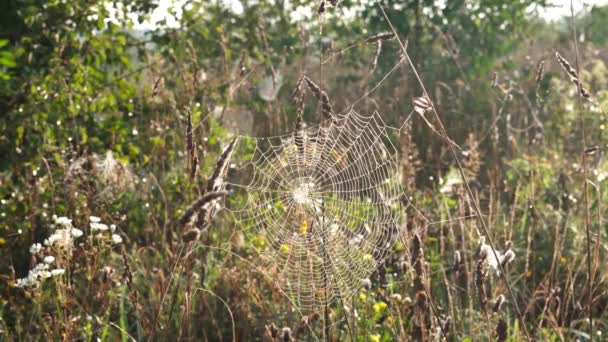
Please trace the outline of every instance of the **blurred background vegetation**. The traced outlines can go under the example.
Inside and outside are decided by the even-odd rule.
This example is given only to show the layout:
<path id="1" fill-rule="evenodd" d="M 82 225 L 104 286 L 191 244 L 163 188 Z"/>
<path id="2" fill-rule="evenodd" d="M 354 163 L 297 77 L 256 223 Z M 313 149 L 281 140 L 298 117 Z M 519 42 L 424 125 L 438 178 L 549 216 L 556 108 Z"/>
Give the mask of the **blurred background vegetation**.
<path id="1" fill-rule="evenodd" d="M 201 236 L 202 243 L 226 249 L 197 248 L 172 281 L 183 231 L 175 221 L 204 190 L 218 156 L 235 134 L 265 136 L 291 132 L 297 115 L 290 97 L 302 72 L 320 83 L 338 109 L 346 108 L 379 82 L 401 57 L 396 41 L 385 42 L 376 70 L 371 73 L 376 46 L 359 43 L 321 68 L 318 62 L 370 36 L 390 29 L 374 2 L 344 1 L 318 15 L 318 1 L 186 1 L 169 9 L 181 13 L 173 24 L 162 21 L 145 30 L 140 24 L 148 19 L 158 4 L 151 0 L 6 0 L 0 7 L 0 340 L 178 339 L 191 340 L 271 340 L 274 326 L 291 328 L 293 338 L 315 340 L 298 316 L 269 280 L 251 267 L 252 244 L 234 236 L 230 217 L 220 214 Z M 502 339 L 496 328 L 505 323 L 511 340 L 526 339 L 512 305 L 520 306 L 526 326 L 535 340 L 590 340 L 588 310 L 593 311 L 595 339 L 600 341 L 608 323 L 606 213 L 606 117 L 600 110 L 608 111 L 608 7 L 595 7 L 575 17 L 582 80 L 595 99 L 578 112 L 577 91 L 554 57 L 557 50 L 574 65 L 575 53 L 569 19 L 546 22 L 539 16 L 548 4 L 543 0 L 502 1 L 490 0 L 423 1 L 383 0 L 388 16 L 404 41 L 452 139 L 463 148 L 459 153 L 495 240 L 501 247 L 510 240 L 517 257 L 507 273 L 516 298 L 509 297 L 499 277 L 488 282 L 488 297 L 507 296 L 503 312 L 488 315 L 478 302 L 472 274 L 479 233 L 476 219 L 461 219 L 472 213 L 471 201 L 463 191 L 446 143 L 416 116 L 400 136 L 402 185 L 418 208 L 434 222 L 422 235 L 428 289 L 438 315 L 427 314 L 428 330 L 420 333 L 420 319 L 411 313 L 418 300 L 413 289 L 414 269 L 401 250 L 385 266 L 395 276 L 388 280 L 372 279 L 372 285 L 356 295 L 356 340 L 442 339 L 437 327 L 444 328 L 448 340 Z M 54 215 L 68 217 L 84 231 L 93 215 L 114 226 L 124 242 L 117 245 L 78 244 L 62 278 L 47 280 L 32 292 L 14 286 L 38 262 L 28 249 L 51 235 Z M 355 107 L 362 114 L 377 110 L 389 124 L 399 127 L 412 109 L 412 99 L 423 94 L 409 67 L 402 67 Z M 587 155 L 592 241 L 593 273 L 587 271 L 583 191 L 582 150 L 597 145 L 597 152 Z M 199 166 L 197 177 L 190 179 L 185 136 L 188 110 L 192 113 Z M 331 339 L 348 340 L 347 311 L 337 305 L 331 306 Z M 308 98 L 304 118 L 309 124 L 320 121 L 315 98 Z M 452 273 L 454 252 L 461 252 L 466 266 L 462 277 Z M 581 114 L 587 126 L 588 147 L 581 144 Z M 310 318 L 317 336 L 322 336 L 321 321 Z M 586 286 L 589 276 L 595 280 L 591 294 Z M 238 165 L 243 156 L 232 157 Z"/>

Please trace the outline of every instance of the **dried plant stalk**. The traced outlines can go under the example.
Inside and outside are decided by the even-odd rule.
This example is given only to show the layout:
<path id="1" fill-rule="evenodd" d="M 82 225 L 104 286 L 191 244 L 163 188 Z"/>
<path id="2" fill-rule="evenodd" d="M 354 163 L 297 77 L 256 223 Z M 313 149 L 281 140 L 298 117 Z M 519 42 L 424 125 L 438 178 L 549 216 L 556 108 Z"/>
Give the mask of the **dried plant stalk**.
<path id="1" fill-rule="evenodd" d="M 487 275 L 485 262 L 485 258 L 481 258 L 476 261 L 475 268 L 475 283 L 476 291 L 481 309 L 481 310 L 485 312 L 487 304 L 487 295 L 485 285 L 485 280 Z"/>
<path id="2" fill-rule="evenodd" d="M 538 64 L 537 66 L 536 79 L 535 77 L 536 88 L 538 89 L 543 78 L 544 74 L 544 70 L 545 60 L 543 59 L 541 59 Z"/>
<path id="3" fill-rule="evenodd" d="M 570 80 L 580 89 L 581 96 L 589 101 L 593 101 L 591 95 L 587 89 L 583 86 L 578 75 L 576 71 L 567 60 L 563 57 L 556 50 L 555 54 L 558 61 L 561 66 L 566 72 L 570 76 Z"/>
<path id="4" fill-rule="evenodd" d="M 190 205 L 190 206 L 178 220 L 181 225 L 184 225 L 190 222 L 195 213 L 199 212 L 201 210 L 205 210 L 205 207 L 207 207 L 213 202 L 227 194 L 225 191 L 219 191 L 215 192 L 211 192 L 207 193 Z"/>
<path id="5" fill-rule="evenodd" d="M 333 111 L 332 104 L 331 106 L 330 100 L 326 92 L 322 90 L 319 86 L 312 81 L 312 80 L 305 76 L 303 78 L 311 91 L 312 91 L 315 97 L 321 102 L 323 119 L 328 120 L 334 120 Z"/>
<path id="6" fill-rule="evenodd" d="M 225 149 L 219 158 L 216 164 L 214 171 L 208 182 L 207 190 L 208 192 L 219 191 L 223 189 L 223 179 L 227 171 L 230 159 L 234 149 L 237 139 L 235 137 Z"/>
<path id="7" fill-rule="evenodd" d="M 393 39 L 397 36 L 392 32 L 383 32 L 369 37 L 364 41 L 369 44 Z"/>
<path id="8" fill-rule="evenodd" d="M 377 44 L 377 48 L 372 65 L 372 69 L 370 70 L 370 74 L 374 72 L 376 70 L 378 63 L 379 57 L 381 53 L 382 49 L 382 40 L 378 40 L 376 44 Z"/>
<path id="9" fill-rule="evenodd" d="M 192 182 L 196 174 L 196 170 L 198 166 L 198 159 L 195 154 L 194 143 L 194 139 L 192 119 L 192 114 L 190 109 L 188 109 L 187 112 L 186 140 L 187 155 L 189 156 L 190 172 L 189 176 Z"/>
<path id="10" fill-rule="evenodd" d="M 296 121 L 294 136 L 294 140 L 298 150 L 298 156 L 300 159 L 304 158 L 305 153 L 304 148 L 304 138 L 302 130 L 303 128 L 303 119 L 301 115 L 298 115 Z"/>

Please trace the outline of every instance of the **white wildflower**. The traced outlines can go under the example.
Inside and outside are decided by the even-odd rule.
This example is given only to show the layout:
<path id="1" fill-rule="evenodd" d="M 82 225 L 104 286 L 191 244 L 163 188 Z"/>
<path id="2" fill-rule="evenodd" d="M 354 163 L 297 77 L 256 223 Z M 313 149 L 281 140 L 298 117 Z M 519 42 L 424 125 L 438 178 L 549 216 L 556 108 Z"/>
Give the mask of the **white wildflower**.
<path id="1" fill-rule="evenodd" d="M 42 249 L 42 245 L 39 243 L 34 243 L 30 248 L 29 250 L 31 254 L 35 254 L 39 253 Z"/>
<path id="2" fill-rule="evenodd" d="M 89 217 L 90 221 L 90 222 L 97 223 L 99 223 L 101 220 L 101 218 L 96 216 L 91 216 Z"/>
<path id="3" fill-rule="evenodd" d="M 500 276 L 500 272 L 501 266 L 504 267 L 515 259 L 515 254 L 510 247 L 510 245 L 504 253 L 499 251 L 493 250 L 490 246 L 485 243 L 485 237 L 481 236 L 480 239 L 480 244 L 478 248 L 478 257 L 486 261 L 489 267 L 493 269 L 498 276 Z"/>
<path id="4" fill-rule="evenodd" d="M 51 264 L 55 261 L 55 257 L 50 255 L 49 256 L 45 256 L 44 259 L 43 259 L 46 264 Z"/>
<path id="5" fill-rule="evenodd" d="M 490 267 L 495 271 L 497 275 L 500 275 L 500 266 L 499 268 L 501 254 L 499 251 L 495 251 L 487 244 L 483 243 L 480 247 L 480 251 L 479 254 L 480 258 L 485 259 L 489 267 Z M 494 251 L 496 254 L 495 256 Z"/>
<path id="6" fill-rule="evenodd" d="M 121 236 L 117 234 L 112 234 L 112 242 L 115 244 L 119 244 L 123 242 L 123 240 Z"/>
<path id="7" fill-rule="evenodd" d="M 73 237 L 76 238 L 81 237 L 83 235 L 83 231 L 77 228 L 72 228 L 71 232 Z"/>
<path id="8" fill-rule="evenodd" d="M 64 274 L 65 272 L 65 270 L 63 269 L 55 269 L 50 272 L 52 276 L 60 276 Z"/>
<path id="9" fill-rule="evenodd" d="M 514 260 L 516 255 L 515 254 L 511 249 L 508 249 L 504 254 L 500 256 L 500 262 L 503 267 L 510 263 Z"/>
<path id="10" fill-rule="evenodd" d="M 45 279 L 51 276 L 48 270 L 48 265 L 43 263 L 39 263 L 32 269 L 28 273 L 27 277 L 17 279 L 15 286 L 23 288 L 37 286 L 41 279 Z"/>
<path id="11" fill-rule="evenodd" d="M 66 217 L 57 217 L 59 218 L 55 218 L 55 223 L 59 225 L 66 226 L 71 226 L 72 222 L 72 220 Z"/>
<path id="12" fill-rule="evenodd" d="M 44 244 L 47 246 L 51 246 L 70 247 L 73 245 L 73 241 L 71 231 L 67 229 L 60 229 L 55 231 L 52 235 L 45 239 Z"/>
<path id="13" fill-rule="evenodd" d="M 90 227 L 92 231 L 106 231 L 110 228 L 105 224 L 97 222 L 91 222 Z"/>

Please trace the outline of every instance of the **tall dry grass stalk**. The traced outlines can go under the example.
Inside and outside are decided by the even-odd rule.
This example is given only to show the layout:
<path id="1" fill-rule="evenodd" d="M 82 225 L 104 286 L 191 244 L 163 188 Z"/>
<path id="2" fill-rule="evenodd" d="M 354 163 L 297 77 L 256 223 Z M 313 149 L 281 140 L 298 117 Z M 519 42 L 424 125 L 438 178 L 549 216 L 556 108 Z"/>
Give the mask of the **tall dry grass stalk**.
<path id="1" fill-rule="evenodd" d="M 588 283 L 588 315 L 590 327 L 590 338 L 594 339 L 593 314 L 593 276 L 591 254 L 591 237 L 590 208 L 587 172 L 587 155 L 583 150 L 582 157 L 582 169 L 584 178 L 583 182 L 584 202 L 585 209 L 584 212 L 586 239 Z M 587 146 L 586 125 L 583 113 L 583 104 L 582 97 L 591 100 L 590 95 L 583 87 L 578 77 L 580 72 L 579 61 L 578 41 L 574 16 L 574 9 L 572 0 L 570 0 L 571 20 L 572 37 L 575 51 L 575 69 L 570 66 L 568 62 L 564 59 L 556 52 L 556 56 L 562 66 L 570 76 L 572 81 L 578 86 L 578 109 L 582 133 L 582 149 L 584 150 Z"/>
<path id="2" fill-rule="evenodd" d="M 313 94 L 321 103 L 321 108 L 323 119 L 327 121 L 335 121 L 333 109 L 329 97 L 325 91 L 323 90 L 309 78 L 303 75 L 303 79 Z"/>
<path id="3" fill-rule="evenodd" d="M 493 242 L 490 236 L 488 227 L 480 209 L 479 204 L 476 200 L 461 162 L 456 152 L 456 150 L 435 107 L 432 102 L 424 84 L 401 39 L 399 38 L 396 30 L 379 0 L 375 0 L 392 31 L 396 36 L 402 51 L 416 78 L 418 83 L 423 91 L 424 97 L 430 101 L 432 111 L 439 126 L 441 135 L 448 145 L 453 158 L 456 162 L 465 187 L 473 205 L 484 234 L 488 237 L 488 242 L 496 259 L 499 259 Z M 509 282 L 503 267 L 499 264 L 501 276 L 502 276 L 517 313 L 519 321 L 528 341 L 532 341 L 526 325 Z"/>

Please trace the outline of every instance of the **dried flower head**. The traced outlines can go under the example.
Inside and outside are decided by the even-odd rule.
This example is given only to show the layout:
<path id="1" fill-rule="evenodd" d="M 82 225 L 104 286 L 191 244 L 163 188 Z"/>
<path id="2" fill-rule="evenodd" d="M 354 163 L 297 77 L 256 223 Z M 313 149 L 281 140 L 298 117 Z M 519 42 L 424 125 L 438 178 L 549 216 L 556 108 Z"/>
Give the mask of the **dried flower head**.
<path id="1" fill-rule="evenodd" d="M 197 228 L 193 228 L 189 230 L 182 235 L 182 241 L 186 243 L 188 243 L 194 241 L 198 239 L 200 235 L 200 230 Z"/>
<path id="2" fill-rule="evenodd" d="M 368 44 L 375 43 L 394 39 L 397 36 L 392 32 L 384 32 L 368 37 L 364 42 Z"/>
<path id="3" fill-rule="evenodd" d="M 284 327 L 281 331 L 281 341 L 284 342 L 289 342 L 293 341 L 292 334 L 292 330 L 288 327 Z"/>
<path id="4" fill-rule="evenodd" d="M 430 100 L 427 97 L 423 96 L 422 97 L 418 97 L 413 100 L 414 109 L 418 114 L 423 115 L 428 111 L 432 110 L 432 105 Z"/>
<path id="5" fill-rule="evenodd" d="M 503 296 L 502 294 L 498 296 L 494 301 L 493 310 L 492 308 L 493 313 L 499 313 L 503 304 L 504 304 L 505 300 L 504 294 Z"/>
<path id="6" fill-rule="evenodd" d="M 571 82 L 575 84 L 579 90 L 582 97 L 590 101 L 592 101 L 591 95 L 587 89 L 583 86 L 579 78 L 577 71 L 573 68 L 569 62 L 556 51 L 555 54 L 558 61 L 561 66 L 566 72 L 569 75 Z"/>
<path id="7" fill-rule="evenodd" d="M 304 81 L 305 81 L 309 88 L 313 93 L 313 94 L 321 103 L 322 114 L 324 120 L 329 120 L 334 121 L 333 110 L 330 100 L 326 92 L 322 90 L 319 86 L 312 81 L 312 80 L 305 76 L 303 76 Z"/>

